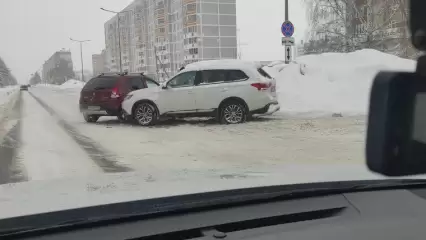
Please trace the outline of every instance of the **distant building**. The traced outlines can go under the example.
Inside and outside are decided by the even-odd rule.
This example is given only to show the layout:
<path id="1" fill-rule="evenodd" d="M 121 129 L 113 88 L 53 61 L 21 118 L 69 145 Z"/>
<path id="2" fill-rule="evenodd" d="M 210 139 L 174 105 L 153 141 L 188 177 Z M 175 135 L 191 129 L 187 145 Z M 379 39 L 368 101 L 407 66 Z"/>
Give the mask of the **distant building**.
<path id="1" fill-rule="evenodd" d="M 92 60 L 93 76 L 96 76 L 100 74 L 101 73 L 105 72 L 105 65 L 104 60 L 104 56 L 101 52 L 101 54 L 93 54 L 92 56 Z"/>
<path id="2" fill-rule="evenodd" d="M 85 69 L 83 73 L 84 77 L 84 81 L 86 82 L 92 78 L 94 74 L 89 70 Z M 74 79 L 82 81 L 81 70 L 79 70 L 74 72 L 75 76 Z"/>
<path id="3" fill-rule="evenodd" d="M 236 0 L 217 1 L 183 0 L 135 0 L 125 8 L 120 16 L 120 38 L 122 67 L 123 71 L 142 72 L 159 76 L 160 81 L 164 80 L 178 72 L 179 68 L 189 63 L 202 60 L 221 59 L 237 59 L 237 53 Z M 118 16 L 116 15 L 104 24 L 105 34 L 107 65 L 111 71 L 120 71 L 120 54 L 118 40 Z"/>
<path id="4" fill-rule="evenodd" d="M 73 64 L 72 62 L 71 51 L 62 49 L 61 51 L 56 52 L 43 64 L 42 75 L 42 79 L 43 83 L 56 84 L 61 84 L 70 79 L 74 78 Z"/>

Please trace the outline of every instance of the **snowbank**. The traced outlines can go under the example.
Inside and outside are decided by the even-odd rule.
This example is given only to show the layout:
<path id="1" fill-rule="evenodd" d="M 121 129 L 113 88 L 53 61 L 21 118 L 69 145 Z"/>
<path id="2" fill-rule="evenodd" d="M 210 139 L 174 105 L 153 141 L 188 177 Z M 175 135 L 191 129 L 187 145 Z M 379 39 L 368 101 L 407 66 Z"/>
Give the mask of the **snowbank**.
<path id="1" fill-rule="evenodd" d="M 69 80 L 60 85 L 50 84 L 39 84 L 35 86 L 38 87 L 46 87 L 51 88 L 68 89 L 82 89 L 85 84 L 86 83 L 78 80 L 72 79 Z"/>
<path id="2" fill-rule="evenodd" d="M 272 75 L 277 79 L 277 89 L 282 112 L 291 114 L 330 115 L 330 113 L 342 113 L 345 115 L 351 115 L 366 114 L 368 105 L 370 89 L 374 77 L 380 70 L 407 71 L 414 71 L 416 62 L 370 49 L 365 49 L 349 53 L 328 53 L 317 55 L 308 55 L 297 58 L 295 62 L 287 65 L 283 64 L 274 66 L 266 69 Z"/>
<path id="3" fill-rule="evenodd" d="M 72 79 L 71 79 L 67 81 L 66 82 L 59 86 L 59 88 L 64 89 L 77 88 L 82 89 L 85 84 L 86 83 L 78 80 Z"/>
<path id="4" fill-rule="evenodd" d="M 2 124 L 4 119 L 8 116 L 10 112 L 13 108 L 15 104 L 15 103 L 18 99 L 20 91 L 20 87 L 18 85 L 16 86 L 9 86 L 2 88 L 0 88 L 0 125 Z"/>

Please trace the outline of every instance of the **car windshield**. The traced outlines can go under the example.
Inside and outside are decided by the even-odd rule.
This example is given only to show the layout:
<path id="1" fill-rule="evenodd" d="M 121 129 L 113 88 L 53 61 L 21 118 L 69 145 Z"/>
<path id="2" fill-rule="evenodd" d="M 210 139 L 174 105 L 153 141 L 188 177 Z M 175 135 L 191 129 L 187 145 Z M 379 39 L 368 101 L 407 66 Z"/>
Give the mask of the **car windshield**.
<path id="1" fill-rule="evenodd" d="M 0 218 L 127 201 L 242 188 L 342 181 L 389 179 L 368 169 L 365 162 L 365 148 L 369 97 L 372 81 L 379 71 L 414 71 L 420 53 L 410 42 L 408 0 L 123 0 L 0 0 L 0 148 Z M 3 202 L 19 204 L 20 208 L 12 208 Z"/>

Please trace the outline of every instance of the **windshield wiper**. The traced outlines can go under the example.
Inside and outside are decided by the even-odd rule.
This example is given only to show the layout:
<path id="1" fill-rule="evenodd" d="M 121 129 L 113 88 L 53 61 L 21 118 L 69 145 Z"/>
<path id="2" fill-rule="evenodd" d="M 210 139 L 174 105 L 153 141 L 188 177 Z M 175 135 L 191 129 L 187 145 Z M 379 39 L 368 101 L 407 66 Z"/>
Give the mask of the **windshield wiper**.
<path id="1" fill-rule="evenodd" d="M 426 180 L 391 179 L 393 180 L 379 180 L 357 181 L 334 182 L 273 186 L 260 187 L 193 194 L 160 198 L 110 204 L 41 214 L 0 220 L 0 236 L 10 236 L 42 231 L 48 231 L 60 228 L 65 228 L 89 225 L 101 222 L 120 222 L 155 216 L 159 214 L 186 213 L 193 211 L 206 210 L 247 204 L 266 203 L 272 201 L 293 199 L 297 199 L 354 192 L 397 189 L 418 188 L 426 187 Z"/>

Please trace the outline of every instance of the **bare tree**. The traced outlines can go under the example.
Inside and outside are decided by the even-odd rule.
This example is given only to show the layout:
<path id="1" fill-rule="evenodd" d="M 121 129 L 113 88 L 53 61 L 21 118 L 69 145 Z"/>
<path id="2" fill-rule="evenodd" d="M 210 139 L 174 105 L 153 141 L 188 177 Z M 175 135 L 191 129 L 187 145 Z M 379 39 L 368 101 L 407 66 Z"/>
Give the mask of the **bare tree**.
<path id="1" fill-rule="evenodd" d="M 311 26 L 307 47 L 306 52 L 347 52 L 365 48 L 370 48 L 407 57 L 409 37 L 407 26 L 407 17 L 408 13 L 407 0 L 304 0 L 305 5 L 309 22 Z"/>

